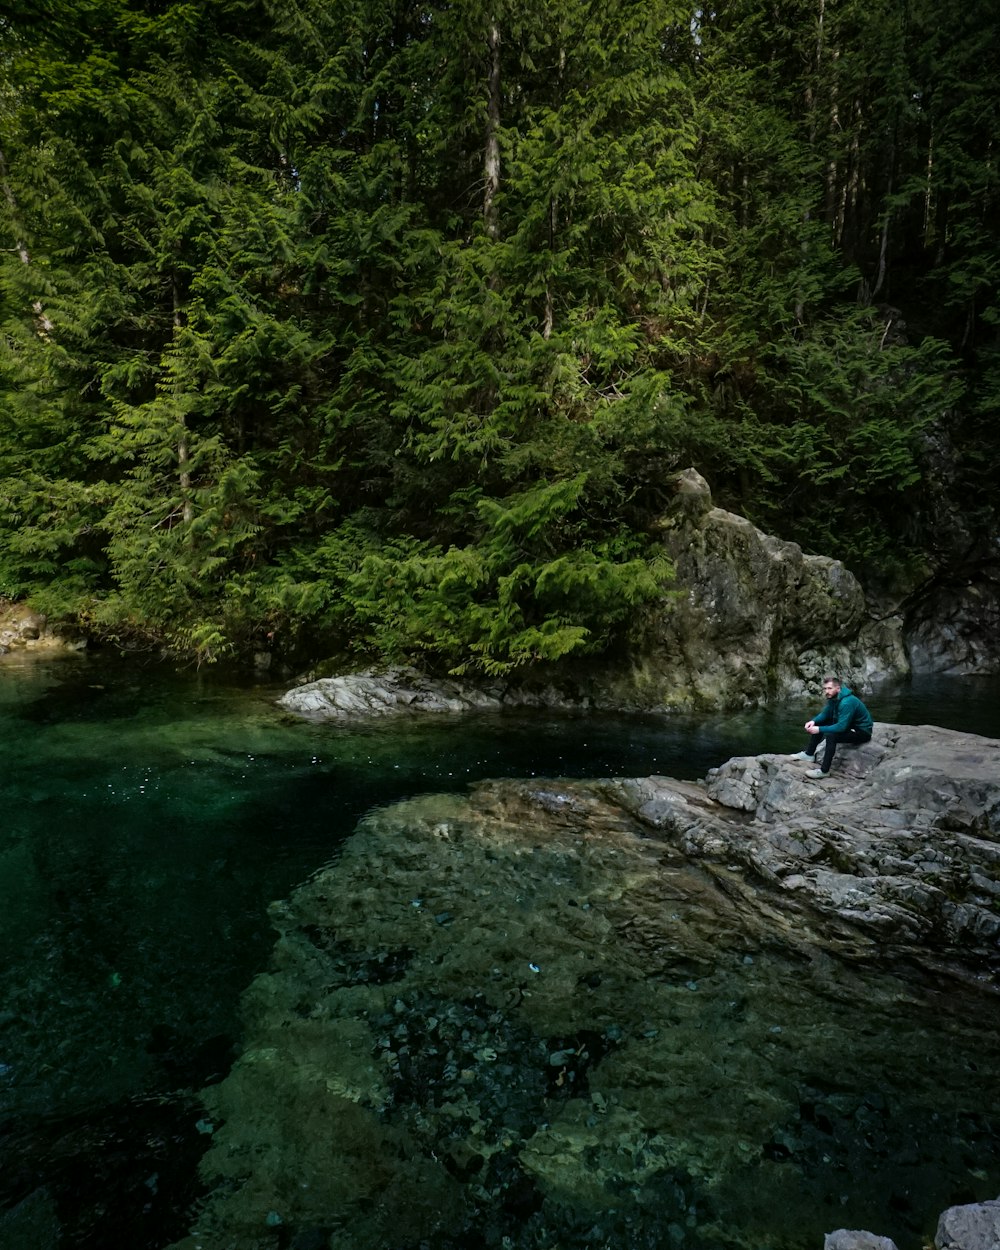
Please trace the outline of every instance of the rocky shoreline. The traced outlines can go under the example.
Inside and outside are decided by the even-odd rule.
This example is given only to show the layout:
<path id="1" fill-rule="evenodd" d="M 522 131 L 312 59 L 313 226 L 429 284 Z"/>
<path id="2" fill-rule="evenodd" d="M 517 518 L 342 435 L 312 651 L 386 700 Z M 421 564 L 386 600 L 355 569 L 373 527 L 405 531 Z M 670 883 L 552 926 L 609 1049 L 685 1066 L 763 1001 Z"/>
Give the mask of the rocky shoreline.
<path id="1" fill-rule="evenodd" d="M 733 759 L 709 774 L 704 786 L 692 787 L 656 777 L 609 783 L 609 792 L 640 820 L 668 836 L 689 855 L 734 860 L 796 902 L 804 901 L 830 919 L 850 923 L 858 941 L 904 949 L 918 959 L 954 958 L 979 976 L 994 980 L 1000 971 L 1000 741 L 933 727 L 877 724 L 872 742 L 860 748 L 839 750 L 828 780 L 811 780 L 802 765 L 775 754 Z"/>
<path id="2" fill-rule="evenodd" d="M 49 626 L 46 618 L 23 604 L 0 597 L 0 656 L 12 652 L 33 653 L 46 655 L 77 652 L 86 648 L 86 642 L 72 631 L 53 630 Z"/>
<path id="3" fill-rule="evenodd" d="M 838 560 L 804 551 L 800 545 L 762 532 L 747 518 L 715 506 L 707 481 L 692 467 L 668 482 L 673 494 L 655 526 L 662 549 L 674 571 L 659 600 L 638 612 L 628 634 L 609 653 L 590 657 L 573 654 L 560 663 L 536 664 L 498 680 L 437 679 L 408 667 L 387 667 L 326 675 L 319 654 L 306 659 L 319 667 L 281 701 L 286 710 L 313 719 L 340 719 L 504 706 L 650 711 L 731 709 L 802 696 L 833 671 L 860 690 L 909 674 L 988 674 L 1000 672 L 1000 585 L 993 560 L 957 585 L 936 578 L 893 601 L 868 595 L 854 574 Z M 0 651 L 78 650 L 87 642 L 72 626 L 52 626 L 24 605 L 0 598 Z M 271 641 L 252 655 L 255 672 L 287 672 L 293 657 L 271 650 Z"/>
<path id="4" fill-rule="evenodd" d="M 926 727 L 879 725 L 869 747 L 839 753 L 830 781 L 812 782 L 792 760 L 772 755 L 731 760 L 697 784 L 654 778 L 581 782 L 504 781 L 475 785 L 467 795 L 426 796 L 371 813 L 332 864 L 271 911 L 279 935 L 272 967 L 246 993 L 246 1047 L 228 1079 L 204 1093 L 206 1131 L 213 1133 L 203 1172 L 212 1191 L 183 1250 L 259 1250 L 305 1244 L 332 1250 L 456 1250 L 472 1241 L 491 1248 L 672 1246 L 682 1250 L 893 1250 L 923 1250 L 938 1224 L 938 1250 L 996 1250 L 992 1144 L 1000 1130 L 1000 1050 L 995 1027 L 1000 921 L 1000 742 Z M 967 1104 L 970 1064 L 980 1065 L 974 1104 Z"/>

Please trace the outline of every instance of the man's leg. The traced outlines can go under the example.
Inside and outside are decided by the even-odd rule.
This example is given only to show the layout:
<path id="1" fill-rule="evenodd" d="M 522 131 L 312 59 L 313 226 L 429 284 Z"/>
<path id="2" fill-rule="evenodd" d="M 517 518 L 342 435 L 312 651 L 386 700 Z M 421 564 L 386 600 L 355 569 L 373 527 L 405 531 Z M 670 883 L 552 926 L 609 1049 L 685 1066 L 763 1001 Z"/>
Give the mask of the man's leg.
<path id="1" fill-rule="evenodd" d="M 803 762 L 815 763 L 815 753 L 820 742 L 819 735 L 809 735 L 808 739 L 803 749 L 795 753 L 791 754 L 788 758 L 792 760 Z"/>
<path id="2" fill-rule="evenodd" d="M 844 739 L 845 735 L 841 733 L 822 734 L 823 749 L 822 760 L 820 764 L 821 771 L 825 775 L 829 773 L 835 755 L 838 742 Z M 818 747 L 816 754 L 819 755 Z"/>
<path id="3" fill-rule="evenodd" d="M 839 743 L 855 746 L 859 746 L 871 740 L 871 736 L 852 728 L 841 732 L 823 733 L 822 738 L 824 747 L 820 769 L 824 776 L 828 775 Z"/>
<path id="4" fill-rule="evenodd" d="M 829 773 L 836 750 L 838 742 L 842 740 L 845 735 L 841 733 L 823 731 L 821 735 L 817 735 L 813 747 L 816 756 L 822 758 L 819 767 L 808 770 L 806 776 L 810 778 L 826 777 Z M 822 743 L 822 754 L 820 750 L 820 743 Z"/>

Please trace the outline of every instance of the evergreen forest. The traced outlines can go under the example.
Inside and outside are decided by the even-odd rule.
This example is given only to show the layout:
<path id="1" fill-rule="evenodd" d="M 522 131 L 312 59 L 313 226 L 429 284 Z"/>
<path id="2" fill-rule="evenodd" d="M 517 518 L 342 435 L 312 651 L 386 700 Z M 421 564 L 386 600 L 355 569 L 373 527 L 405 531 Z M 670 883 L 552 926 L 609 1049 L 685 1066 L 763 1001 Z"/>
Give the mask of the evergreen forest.
<path id="1" fill-rule="evenodd" d="M 675 472 L 693 465 L 710 481 L 716 502 L 808 550 L 842 558 L 877 593 L 903 595 L 944 564 L 973 563 L 996 542 L 1000 403 L 1000 7 L 991 0 L 722 0 L 710 9 L 661 0 L 10 0 L 0 20 L 0 593 L 122 645 L 155 645 L 201 661 L 259 651 L 413 661 L 438 671 L 501 674 L 543 661 L 603 652 L 623 637 L 671 584 L 657 530 Z"/>

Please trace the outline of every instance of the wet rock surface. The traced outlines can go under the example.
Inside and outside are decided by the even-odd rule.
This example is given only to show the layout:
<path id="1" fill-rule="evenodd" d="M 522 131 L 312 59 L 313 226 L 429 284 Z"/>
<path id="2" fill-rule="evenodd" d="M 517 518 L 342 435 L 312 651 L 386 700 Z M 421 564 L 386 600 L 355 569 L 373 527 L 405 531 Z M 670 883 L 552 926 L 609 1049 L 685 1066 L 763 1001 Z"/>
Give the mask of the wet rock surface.
<path id="1" fill-rule="evenodd" d="M 49 628 L 46 618 L 22 604 L 0 598 L 0 656 L 12 652 L 36 652 L 45 653 L 78 651 L 86 644 L 72 632 L 60 631 Z"/>
<path id="2" fill-rule="evenodd" d="M 426 796 L 371 813 L 333 863 L 272 910 L 279 936 L 272 966 L 247 992 L 244 1050 L 228 1079 L 205 1093 L 205 1120 L 214 1133 L 202 1170 L 211 1191 L 182 1250 L 242 1250 L 310 1245 L 338 1250 L 456 1250 L 463 1246 L 713 1250 L 814 1250 L 846 1229 L 875 1228 L 902 1250 L 923 1250 L 944 1208 L 988 1200 L 996 1192 L 1000 1056 L 990 978 L 995 941 L 1000 743 L 932 730 L 879 725 L 872 747 L 840 755 L 834 782 L 809 783 L 794 763 L 771 756 L 729 761 L 700 786 L 656 777 L 620 782 L 483 782 L 466 795 Z"/>

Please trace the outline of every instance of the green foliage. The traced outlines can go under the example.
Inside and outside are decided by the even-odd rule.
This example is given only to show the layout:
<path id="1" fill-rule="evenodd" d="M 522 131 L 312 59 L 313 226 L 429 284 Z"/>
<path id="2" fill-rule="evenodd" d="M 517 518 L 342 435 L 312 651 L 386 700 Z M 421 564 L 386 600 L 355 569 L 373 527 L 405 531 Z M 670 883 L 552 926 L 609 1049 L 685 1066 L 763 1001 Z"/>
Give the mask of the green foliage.
<path id="1" fill-rule="evenodd" d="M 453 674 L 476 668 L 497 675 L 534 662 L 556 660 L 569 653 L 586 654 L 603 650 L 616 629 L 625 628 L 639 605 L 662 596 L 670 567 L 627 533 L 584 544 L 586 474 L 572 479 L 540 485 L 500 500 L 479 497 L 476 508 L 481 526 L 476 542 L 447 548 L 411 537 L 387 543 L 361 528 L 360 519 L 329 536 L 309 557 L 313 593 L 321 599 L 329 620 L 356 649 L 398 660 L 444 662 Z M 309 593 L 299 582 L 295 590 L 301 601 Z"/>
<path id="2" fill-rule="evenodd" d="M 779 533 L 878 572 L 928 543 L 931 448 L 949 440 L 959 461 L 955 476 L 980 498 L 995 484 L 997 228 L 995 17 L 984 5 L 867 4 L 769 6 L 746 0 L 695 14 L 672 0 L 431 5 L 217 0 L 208 5 L 79 0 L 40 21 L 21 5 L 0 26 L 0 586 L 112 636 L 154 640 L 206 660 L 271 644 L 290 650 L 327 647 L 494 673 L 610 647 L 669 579 L 651 535 L 677 469 L 697 464 L 723 501 Z M 980 502 L 975 522 L 985 534 L 995 522 L 995 505 Z M 908 338 L 884 301 L 905 308 Z"/>
<path id="3" fill-rule="evenodd" d="M 935 425 L 945 420 L 963 394 L 945 344 L 928 338 L 918 348 L 884 343 L 891 326 L 862 309 L 848 316 L 821 322 L 800 337 L 778 346 L 769 360 L 767 417 L 750 428 L 746 446 L 758 472 L 771 483 L 775 501 L 759 511 L 762 522 L 776 529 L 798 521 L 804 546 L 843 558 L 856 569 L 887 564 L 911 538 L 912 514 L 923 478 L 926 437 Z"/>

